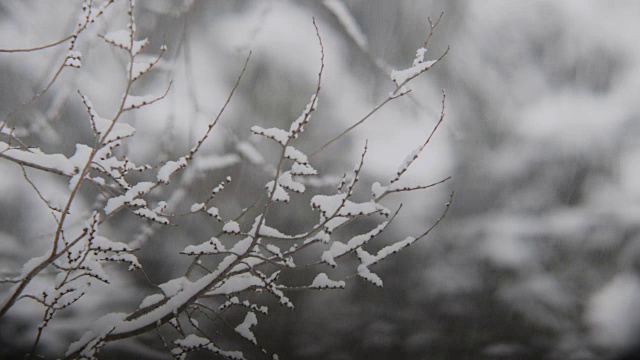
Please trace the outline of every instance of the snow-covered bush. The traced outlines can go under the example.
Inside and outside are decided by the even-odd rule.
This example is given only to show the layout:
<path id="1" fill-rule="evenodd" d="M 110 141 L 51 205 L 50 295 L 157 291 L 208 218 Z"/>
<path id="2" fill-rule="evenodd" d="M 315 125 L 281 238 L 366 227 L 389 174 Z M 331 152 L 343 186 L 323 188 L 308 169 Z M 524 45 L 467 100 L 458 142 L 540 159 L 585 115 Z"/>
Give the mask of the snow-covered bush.
<path id="1" fill-rule="evenodd" d="M 434 128 L 387 179 L 375 183 L 363 192 L 362 171 L 370 161 L 366 142 L 352 170 L 338 176 L 327 176 L 313 167 L 316 155 L 359 126 L 385 105 L 409 93 L 408 84 L 443 59 L 425 60 L 426 47 L 437 21 L 408 69 L 390 71 L 390 92 L 376 107 L 309 155 L 300 150 L 305 143 L 305 131 L 322 97 L 321 86 L 326 65 L 322 31 L 316 20 L 308 19 L 317 34 L 318 73 L 316 87 L 309 90 L 310 99 L 298 117 L 282 128 L 255 124 L 246 135 L 260 138 L 277 155 L 271 160 L 250 141 L 234 140 L 234 152 L 221 155 L 203 153 L 251 64 L 249 52 L 226 98 L 212 100 L 222 104 L 187 150 L 177 157 L 164 140 L 145 145 L 166 159 L 157 163 L 135 164 L 143 156 L 135 152 L 148 139 L 137 125 L 145 114 L 140 112 L 163 101 L 173 89 L 169 78 L 160 92 L 149 96 L 144 92 L 172 66 L 163 57 L 169 49 L 164 44 L 151 51 L 152 41 L 138 36 L 135 1 L 84 1 L 74 31 L 60 40 L 32 48 L 1 49 L 2 56 L 37 56 L 50 49 L 66 48 L 45 87 L 26 102 L 18 105 L 0 121 L 0 157 L 3 168 L 18 172 L 40 201 L 28 205 L 35 223 L 48 247 L 26 250 L 16 240 L 7 240 L 2 255 L 9 258 L 12 243 L 17 255 L 3 263 L 0 311 L 2 322 L 26 325 L 29 335 L 16 338 L 16 350 L 25 346 L 30 354 L 71 358 L 95 358 L 103 348 L 125 343 L 138 349 L 147 348 L 184 359 L 191 351 L 204 350 L 232 359 L 251 357 L 254 352 L 278 357 L 262 346 L 253 331 L 260 321 L 268 322 L 269 308 L 276 303 L 293 310 L 291 292 L 345 288 L 349 279 L 357 276 L 379 287 L 384 283 L 373 267 L 395 253 L 426 237 L 445 215 L 450 202 L 443 204 L 442 214 L 421 232 L 385 245 L 372 243 L 401 213 L 402 205 L 387 200 L 395 194 L 430 188 L 447 180 L 411 186 L 401 181 L 410 166 L 418 159 L 445 117 L 445 96 L 443 92 L 441 114 Z M 206 222 L 209 232 L 204 239 L 199 233 L 164 262 L 183 267 L 181 276 L 155 283 L 157 267 L 146 268 L 144 258 L 153 257 L 157 246 L 152 238 L 161 233 L 189 232 L 188 221 Z M 256 165 L 267 180 L 252 205 L 239 209 L 230 205 L 225 191 L 238 179 L 218 174 L 224 166 L 242 161 Z M 288 206 L 305 202 L 314 221 L 301 221 L 306 229 L 292 234 L 281 219 Z M 122 81 L 120 94 L 103 93 L 83 81 L 100 62 L 110 74 L 104 81 Z M 333 1 L 328 4 L 360 46 L 365 46 L 341 1 Z M 82 120 L 59 121 L 60 107 L 72 101 L 83 108 Z M 29 110 L 39 108 L 43 98 L 51 102 L 52 114 L 29 120 Z M 206 194 L 188 194 L 195 180 L 205 178 L 210 191 Z M 85 54 L 90 51 L 101 54 L 98 61 L 86 66 Z M 123 299 L 138 299 L 138 308 L 123 305 Z M 64 75 L 77 79 L 56 88 Z M 146 287 L 129 285 L 143 278 Z M 58 134 L 58 146 L 52 146 L 50 139 Z"/>

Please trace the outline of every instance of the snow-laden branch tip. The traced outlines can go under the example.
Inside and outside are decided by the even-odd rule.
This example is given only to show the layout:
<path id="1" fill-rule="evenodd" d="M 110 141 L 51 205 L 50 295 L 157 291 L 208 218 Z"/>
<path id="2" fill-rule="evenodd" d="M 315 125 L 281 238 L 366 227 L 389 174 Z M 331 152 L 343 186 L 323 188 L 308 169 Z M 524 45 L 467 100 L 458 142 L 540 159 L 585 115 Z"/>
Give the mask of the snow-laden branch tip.
<path id="1" fill-rule="evenodd" d="M 346 283 L 343 281 L 336 281 L 329 279 L 326 273 L 319 273 L 315 278 L 312 283 L 309 287 L 316 289 L 341 289 L 346 287 Z"/>
<path id="2" fill-rule="evenodd" d="M 16 148 L 12 148 L 6 143 L 0 141 L 0 157 L 24 166 L 26 166 L 45 171 L 68 176 L 72 176 L 77 170 L 73 162 L 61 154 L 47 154 L 43 152 L 38 148 L 30 148 L 25 150 Z"/>
<path id="3" fill-rule="evenodd" d="M 266 129 L 259 126 L 252 126 L 250 130 L 256 135 L 260 135 L 273 140 L 284 146 L 290 138 L 290 133 L 284 130 L 277 128 L 270 128 Z"/>
<path id="4" fill-rule="evenodd" d="M 255 336 L 251 330 L 251 327 L 255 326 L 258 322 L 255 313 L 251 312 L 248 312 L 245 317 L 244 321 L 235 328 L 235 331 L 243 337 L 251 342 L 255 345 L 257 345 L 257 341 Z"/>
<path id="5" fill-rule="evenodd" d="M 395 84 L 399 87 L 405 84 L 410 80 L 429 70 L 438 60 L 425 61 L 424 56 L 427 51 L 425 48 L 419 48 L 416 52 L 416 58 L 415 58 L 412 66 L 406 69 L 400 70 L 393 70 L 390 75 L 391 79 L 395 82 Z"/>

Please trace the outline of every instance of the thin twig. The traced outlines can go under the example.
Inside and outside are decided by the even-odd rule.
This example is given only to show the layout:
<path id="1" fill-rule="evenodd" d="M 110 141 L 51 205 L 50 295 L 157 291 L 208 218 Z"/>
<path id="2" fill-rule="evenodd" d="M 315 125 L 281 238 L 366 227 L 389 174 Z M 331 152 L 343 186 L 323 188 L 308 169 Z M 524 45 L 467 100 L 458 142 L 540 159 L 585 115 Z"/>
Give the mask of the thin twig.
<path id="1" fill-rule="evenodd" d="M 74 38 L 73 34 L 66 37 L 55 42 L 39 46 L 28 48 L 3 49 L 0 49 L 0 53 L 17 53 L 32 52 L 54 47 L 70 40 Z"/>
<path id="2" fill-rule="evenodd" d="M 440 117 L 434 128 L 432 130 L 426 140 L 418 149 L 417 153 L 413 154 L 413 157 L 409 159 L 407 163 L 403 164 L 401 169 L 398 172 L 395 177 L 391 179 L 390 183 L 392 184 L 398 181 L 402 176 L 419 156 L 424 149 L 429 143 L 439 127 L 443 122 L 445 118 L 446 102 L 446 92 L 442 89 L 442 105 L 441 110 Z"/>
<path id="3" fill-rule="evenodd" d="M 414 79 L 432 68 L 444 58 L 449 53 L 449 48 L 448 46 L 444 53 L 437 59 L 436 59 L 432 65 L 420 72 L 408 78 L 401 84 L 397 84 L 396 89 L 388 95 L 389 96 L 385 99 L 362 118 L 323 145 L 311 153 L 310 157 L 314 157 L 315 155 L 329 146 L 363 123 L 388 103 L 393 100 L 408 94 L 410 90 L 403 91 L 404 86 Z M 426 46 L 433 33 L 433 30 L 437 25 L 444 13 L 441 14 L 436 23 L 432 24 L 429 18 L 430 28 L 430 32 L 424 44 Z"/>

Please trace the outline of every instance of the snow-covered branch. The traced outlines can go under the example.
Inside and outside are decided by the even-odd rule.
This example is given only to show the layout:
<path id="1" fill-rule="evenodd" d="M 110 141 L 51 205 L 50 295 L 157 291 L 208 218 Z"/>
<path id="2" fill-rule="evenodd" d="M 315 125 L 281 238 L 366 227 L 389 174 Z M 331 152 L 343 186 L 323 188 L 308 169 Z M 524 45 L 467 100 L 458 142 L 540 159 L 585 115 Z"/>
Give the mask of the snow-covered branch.
<path id="1" fill-rule="evenodd" d="M 99 291 L 108 291 L 118 283 L 143 278 L 146 292 L 137 305 L 116 313 L 108 305 L 91 310 L 98 319 L 78 325 L 77 340 L 66 345 L 65 358 L 96 358 L 105 345 L 157 331 L 162 343 L 175 358 L 183 359 L 192 351 L 201 350 L 232 359 L 248 359 L 245 344 L 262 354 L 269 354 L 256 331 L 269 313 L 269 303 L 292 309 L 296 306 L 290 292 L 338 289 L 347 287 L 351 278 L 357 276 L 380 287 L 384 281 L 370 267 L 427 235 L 441 221 L 450 205 L 445 203 L 443 215 L 421 235 L 397 240 L 382 248 L 374 244 L 401 215 L 402 204 L 393 205 L 394 212 L 379 202 L 388 194 L 428 189 L 449 179 L 426 185 L 401 186 L 396 183 L 426 147 L 445 117 L 444 98 L 440 120 L 424 142 L 404 162 L 386 187 L 374 183 L 373 195 L 362 185 L 367 182 L 367 166 L 376 161 L 368 155 L 370 143 L 366 142 L 353 168 L 345 173 L 337 189 L 308 185 L 325 181 L 314 155 L 368 119 L 387 103 L 407 93 L 402 87 L 441 60 L 425 61 L 425 48 L 419 49 L 412 68 L 390 74 L 396 84 L 389 96 L 353 125 L 308 156 L 304 151 L 320 104 L 326 61 L 320 20 L 313 19 L 319 62 L 316 83 L 309 86 L 308 102 L 299 104 L 300 113 L 285 125 L 253 124 L 243 136 L 252 136 L 252 140 L 233 140 L 228 154 L 206 154 L 217 125 L 239 96 L 245 75 L 251 72 L 249 53 L 217 113 L 208 120 L 181 154 L 175 151 L 152 165 L 134 150 L 150 127 L 138 125 L 149 119 L 147 111 L 168 101 L 179 87 L 167 78 L 157 95 L 146 95 L 147 82 L 164 79 L 147 74 L 163 73 L 172 67 L 161 58 L 170 54 L 165 44 L 153 53 L 153 39 L 140 38 L 135 15 L 138 11 L 134 0 L 101 2 L 99 8 L 90 0 L 82 2 L 82 15 L 73 35 L 39 47 L 1 51 L 9 54 L 24 52 L 32 54 L 70 41 L 69 47 L 48 86 L 33 98 L 40 97 L 59 80 L 65 66 L 82 73 L 91 46 L 106 46 L 123 64 L 111 76 L 122 80 L 120 93 L 108 94 L 92 91 L 81 82 L 70 92 L 84 119 L 78 126 L 83 139 L 67 144 L 75 152 L 51 151 L 33 137 L 16 135 L 10 115 L 1 124 L 0 159 L 9 166 L 19 166 L 25 180 L 53 219 L 46 237 L 49 245 L 44 253 L 27 260 L 0 284 L 12 285 L 2 295 L 0 316 L 20 316 L 16 310 L 25 302 L 38 306 L 40 323 L 34 327 L 30 355 L 46 354 L 43 344 L 49 332 L 58 331 L 55 324 L 71 309 L 81 309 Z M 159 254 L 160 245 L 140 239 L 168 233 L 187 243 L 162 261 L 184 267 L 176 271 L 182 275 L 155 283 L 150 278 L 162 277 L 145 260 Z M 360 47 L 367 48 L 366 40 L 339 0 L 325 2 Z M 232 175 L 242 163 L 265 170 L 258 176 Z M 230 201 L 237 195 L 255 195 L 251 205 L 239 209 Z M 94 32 L 84 31 L 100 17 L 110 20 Z M 187 222 L 203 223 L 203 230 L 191 231 Z M 152 152 L 160 152 L 164 143 L 152 141 Z M 312 275 L 308 281 L 298 281 L 292 274 Z M 207 184 L 207 191 L 198 191 L 197 180 Z M 296 234 L 286 222 L 296 223 Z M 113 115 L 105 117 L 107 105 Z M 237 341 L 244 345 L 229 349 Z M 114 12 L 104 13 L 113 4 Z M 240 318 L 229 315 L 240 311 Z M 359 221 L 372 222 L 363 227 Z"/>

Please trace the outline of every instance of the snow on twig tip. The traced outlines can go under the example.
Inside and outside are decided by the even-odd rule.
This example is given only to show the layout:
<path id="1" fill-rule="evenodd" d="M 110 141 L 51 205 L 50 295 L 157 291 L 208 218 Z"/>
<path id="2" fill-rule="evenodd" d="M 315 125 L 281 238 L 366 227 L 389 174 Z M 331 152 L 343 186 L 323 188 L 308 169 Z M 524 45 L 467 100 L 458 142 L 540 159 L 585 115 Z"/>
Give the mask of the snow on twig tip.
<path id="1" fill-rule="evenodd" d="M 399 87 L 406 83 L 410 80 L 427 71 L 438 61 L 436 59 L 431 61 L 420 61 L 416 62 L 414 60 L 414 65 L 409 68 L 401 70 L 393 70 L 390 76 L 394 83 Z M 418 51 L 418 54 L 416 58 L 416 61 L 425 54 Z"/>
<path id="2" fill-rule="evenodd" d="M 289 202 L 290 200 L 289 194 L 286 192 L 282 185 L 278 184 L 275 184 L 275 191 L 274 188 L 274 181 L 271 181 L 264 186 L 269 194 L 273 193 L 272 197 L 273 201 L 278 202 Z"/>
<path id="3" fill-rule="evenodd" d="M 257 341 L 255 336 L 251 330 L 251 327 L 255 326 L 258 322 L 255 313 L 251 312 L 248 312 L 245 317 L 244 321 L 235 328 L 235 331 L 243 337 L 251 342 L 255 345 L 257 345 Z"/>
<path id="4" fill-rule="evenodd" d="M 223 232 L 233 234 L 239 234 L 240 232 L 240 225 L 235 221 L 230 220 L 223 225 Z"/>
<path id="5" fill-rule="evenodd" d="M 160 169 L 157 174 L 157 181 L 164 183 L 169 183 L 171 175 L 172 175 L 187 165 L 187 161 L 185 157 L 182 157 L 176 161 L 169 161 L 163 165 Z"/>
<path id="6" fill-rule="evenodd" d="M 319 273 L 314 279 L 310 287 L 316 289 L 342 289 L 346 287 L 346 283 L 343 281 L 336 281 L 329 279 L 326 273 Z"/>
<path id="7" fill-rule="evenodd" d="M 65 66 L 67 66 L 77 68 L 81 68 L 82 64 L 81 60 L 82 60 L 82 53 L 76 50 L 72 50 L 68 52 L 65 62 Z"/>
<path id="8" fill-rule="evenodd" d="M 281 129 L 277 128 L 272 128 L 266 129 L 259 126 L 252 126 L 250 130 L 256 135 L 260 135 L 273 140 L 284 146 L 288 141 L 290 137 L 289 133 Z"/>

